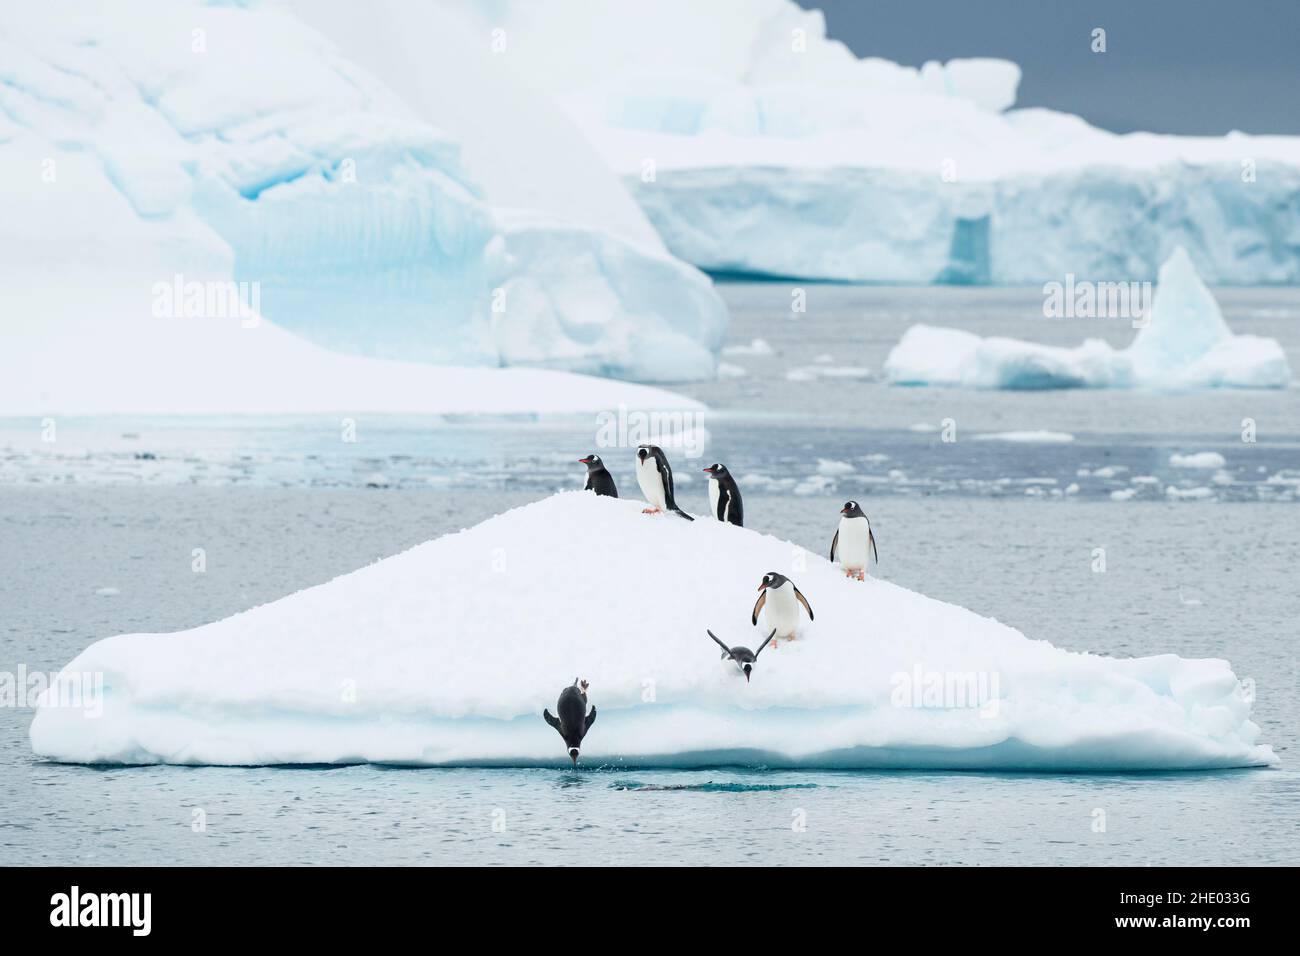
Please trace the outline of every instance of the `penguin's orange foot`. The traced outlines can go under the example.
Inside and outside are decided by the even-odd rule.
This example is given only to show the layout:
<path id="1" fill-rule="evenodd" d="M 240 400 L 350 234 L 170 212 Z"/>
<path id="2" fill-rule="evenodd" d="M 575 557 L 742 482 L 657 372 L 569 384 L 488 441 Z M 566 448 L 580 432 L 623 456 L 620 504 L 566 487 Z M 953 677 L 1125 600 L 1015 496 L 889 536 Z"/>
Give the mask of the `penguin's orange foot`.
<path id="1" fill-rule="evenodd" d="M 857 575 L 857 580 L 861 582 L 865 580 L 865 571 L 859 571 Z"/>
<path id="2" fill-rule="evenodd" d="M 662 509 L 655 508 L 646 508 L 641 512 L 644 514 L 660 514 Z"/>

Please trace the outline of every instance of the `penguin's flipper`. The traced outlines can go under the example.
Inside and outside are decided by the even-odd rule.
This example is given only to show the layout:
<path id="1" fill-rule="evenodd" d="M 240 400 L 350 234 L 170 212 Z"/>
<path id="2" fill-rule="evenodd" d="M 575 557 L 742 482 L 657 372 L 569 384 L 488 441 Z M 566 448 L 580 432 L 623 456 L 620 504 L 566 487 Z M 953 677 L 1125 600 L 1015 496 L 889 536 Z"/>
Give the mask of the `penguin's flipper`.
<path id="1" fill-rule="evenodd" d="M 791 582 L 791 586 L 794 587 L 794 592 L 798 601 L 803 604 L 809 615 L 810 621 L 815 620 L 812 608 L 807 600 L 801 592 Z"/>
<path id="2" fill-rule="evenodd" d="M 767 595 L 766 589 L 760 593 L 760 594 L 753 609 L 751 621 L 752 625 L 756 626 L 759 613 L 764 607 Z"/>
<path id="3" fill-rule="evenodd" d="M 831 544 L 829 560 L 833 563 L 836 559 L 838 540 L 838 528 L 837 528 Z"/>
<path id="4" fill-rule="evenodd" d="M 732 657 L 731 649 L 723 642 L 710 630 L 706 629 L 706 631 L 709 635 L 722 649 L 724 657 Z"/>
<path id="5" fill-rule="evenodd" d="M 730 497 L 726 489 L 720 487 L 717 503 L 717 511 L 715 518 L 719 521 L 726 521 Z"/>
<path id="6" fill-rule="evenodd" d="M 762 643 L 762 644 L 754 654 L 755 662 L 761 653 L 772 641 L 776 634 L 776 628 L 774 627 L 771 632 Z"/>
<path id="7" fill-rule="evenodd" d="M 876 550 L 876 545 L 873 532 L 869 529 L 869 542 L 871 546 L 873 555 L 877 565 L 879 564 L 878 554 Z"/>
<path id="8" fill-rule="evenodd" d="M 557 732 L 562 733 L 559 720 L 549 712 L 549 709 L 544 709 L 543 716 L 547 723 L 554 728 Z"/>
<path id="9" fill-rule="evenodd" d="M 594 480 L 592 474 L 589 472 L 586 479 L 583 490 L 586 491 L 590 491 L 594 490 Z"/>
<path id="10" fill-rule="evenodd" d="M 596 719 L 597 712 L 595 707 L 593 706 L 589 714 L 587 715 L 584 727 L 584 734 L 590 730 Z"/>

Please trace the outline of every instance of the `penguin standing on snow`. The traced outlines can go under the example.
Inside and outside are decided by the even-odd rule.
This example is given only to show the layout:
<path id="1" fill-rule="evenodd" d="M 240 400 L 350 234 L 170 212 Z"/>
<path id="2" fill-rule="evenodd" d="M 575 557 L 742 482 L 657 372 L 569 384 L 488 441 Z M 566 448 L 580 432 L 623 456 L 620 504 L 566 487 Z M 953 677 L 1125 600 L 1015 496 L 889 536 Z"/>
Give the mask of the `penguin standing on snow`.
<path id="1" fill-rule="evenodd" d="M 593 453 L 578 461 L 587 466 L 587 479 L 584 487 L 585 491 L 594 491 L 596 495 L 617 498 L 618 494 L 616 486 L 612 477 L 606 469 L 602 460 L 599 456 Z"/>
<path id="2" fill-rule="evenodd" d="M 815 620 L 813 611 L 807 600 L 790 579 L 777 572 L 769 572 L 763 576 L 758 589 L 761 593 L 753 609 L 751 623 L 756 626 L 760 612 L 765 612 L 767 623 L 774 628 L 773 648 L 777 647 L 780 639 L 794 640 L 800 620 L 799 608 L 800 604 L 807 611 L 810 621 Z"/>
<path id="3" fill-rule="evenodd" d="M 576 766 L 581 743 L 596 718 L 596 708 L 592 707 L 588 715 L 587 710 L 587 695 L 588 681 L 575 679 L 574 684 L 565 688 L 560 694 L 557 703 L 558 718 L 544 708 L 543 715 L 546 722 L 556 730 L 563 739 L 574 766 Z"/>
<path id="4" fill-rule="evenodd" d="M 710 637 L 721 647 L 723 652 L 722 657 L 733 661 L 744 675 L 747 682 L 750 680 L 752 669 L 759 655 L 775 635 L 775 629 L 769 634 L 767 639 L 762 642 L 757 652 L 752 651 L 748 648 L 743 646 L 729 647 L 710 631 L 706 629 Z"/>
<path id="5" fill-rule="evenodd" d="M 841 518 L 830 548 L 830 559 L 833 563 L 838 560 L 847 577 L 856 577 L 860 582 L 865 580 L 869 550 L 878 564 L 875 541 L 868 519 L 856 501 L 849 500 L 841 510 Z"/>
<path id="6" fill-rule="evenodd" d="M 725 466 L 719 463 L 715 463 L 704 469 L 710 476 L 708 483 L 711 513 L 720 521 L 727 522 L 743 527 L 743 505 L 737 484 Z"/>
<path id="7" fill-rule="evenodd" d="M 636 477 L 641 490 L 650 506 L 643 513 L 659 513 L 665 510 L 671 511 L 688 520 L 693 520 L 692 516 L 679 509 L 675 503 L 672 471 L 665 454 L 657 445 L 640 445 L 636 454 Z"/>

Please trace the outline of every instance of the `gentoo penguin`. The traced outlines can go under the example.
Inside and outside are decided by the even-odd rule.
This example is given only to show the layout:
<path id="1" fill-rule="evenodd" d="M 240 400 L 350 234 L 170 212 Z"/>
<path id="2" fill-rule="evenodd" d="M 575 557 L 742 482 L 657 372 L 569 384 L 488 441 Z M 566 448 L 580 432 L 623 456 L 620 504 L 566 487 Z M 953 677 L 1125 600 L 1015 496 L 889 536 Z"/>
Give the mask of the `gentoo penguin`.
<path id="1" fill-rule="evenodd" d="M 733 661 L 744 675 L 747 682 L 749 682 L 753 666 L 762 650 L 766 647 L 775 635 L 775 629 L 769 634 L 767 639 L 762 642 L 757 652 L 752 651 L 748 648 L 743 646 L 729 647 L 710 631 L 706 629 L 710 637 L 721 647 L 723 652 L 722 657 Z"/>
<path id="2" fill-rule="evenodd" d="M 641 490 L 650 505 L 643 513 L 659 513 L 664 510 L 669 510 L 688 520 L 694 520 L 691 516 L 680 510 L 675 503 L 672 471 L 665 454 L 657 445 L 640 445 L 636 455 L 636 477 Z"/>
<path id="3" fill-rule="evenodd" d="M 587 480 L 583 490 L 593 491 L 599 496 L 618 497 L 617 489 L 614 481 L 606 469 L 602 460 L 599 456 L 593 453 L 578 461 L 587 466 Z"/>
<path id="4" fill-rule="evenodd" d="M 588 681 L 575 679 L 574 684 L 565 688 L 560 694 L 557 703 L 558 719 L 545 708 L 542 716 L 563 738 L 574 766 L 576 766 L 581 742 L 596 719 L 596 709 L 593 705 L 589 714 L 587 712 L 587 695 Z"/>
<path id="5" fill-rule="evenodd" d="M 834 563 L 838 559 L 847 577 L 856 577 L 860 581 L 864 581 L 868 562 L 868 550 L 878 560 L 874 538 L 868 519 L 856 501 L 849 500 L 841 510 L 841 518 L 830 548 L 830 560 Z"/>
<path id="6" fill-rule="evenodd" d="M 761 593 L 753 609 L 751 622 L 756 626 L 760 611 L 765 611 L 768 623 L 775 629 L 773 647 L 782 638 L 794 641 L 799 622 L 799 604 L 807 611 L 810 621 L 815 619 L 811 606 L 792 581 L 780 573 L 773 571 L 764 575 L 758 589 Z"/>
<path id="7" fill-rule="evenodd" d="M 743 526 L 743 505 L 737 484 L 725 466 L 717 462 L 704 469 L 710 476 L 708 483 L 711 513 L 720 521 L 729 522 L 738 526 Z"/>

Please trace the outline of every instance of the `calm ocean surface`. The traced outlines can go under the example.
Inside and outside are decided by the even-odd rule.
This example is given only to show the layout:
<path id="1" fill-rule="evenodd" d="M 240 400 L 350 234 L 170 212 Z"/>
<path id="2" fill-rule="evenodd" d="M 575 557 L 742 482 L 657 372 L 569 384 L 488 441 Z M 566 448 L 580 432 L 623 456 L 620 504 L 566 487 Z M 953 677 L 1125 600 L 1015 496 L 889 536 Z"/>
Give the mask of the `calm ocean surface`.
<path id="1" fill-rule="evenodd" d="M 709 403 L 702 459 L 677 462 L 682 477 L 719 458 L 745 481 L 747 523 L 823 552 L 844 498 L 862 498 L 881 544 L 881 577 L 994 617 L 1064 648 L 1120 655 L 1224 656 L 1257 685 L 1256 718 L 1284 769 L 1143 775 L 769 772 L 757 767 L 679 771 L 332 768 L 79 768 L 35 761 L 26 742 L 31 711 L 0 707 L 0 863 L 970 863 L 1197 864 L 1300 863 L 1300 776 L 1295 765 L 1300 714 L 1300 501 L 1300 390 L 1157 395 L 1129 392 L 982 393 L 890 388 L 876 378 L 889 347 L 916 320 L 1064 344 L 1095 335 L 1123 345 L 1132 334 L 1122 321 L 1042 319 L 1037 290 L 900 289 L 808 285 L 808 313 L 792 318 L 788 283 L 725 285 L 734 312 L 731 345 L 762 337 L 771 349 L 727 354 L 730 378 L 681 389 Z M 279 597 L 582 480 L 575 458 L 593 449 L 594 422 L 361 420 L 357 445 L 339 443 L 337 421 L 325 418 L 269 421 L 61 420 L 57 453 L 42 445 L 36 423 L 0 419 L 0 671 L 57 669 L 92 641 L 118 633 L 185 629 Z M 1223 290 L 1219 297 L 1234 330 L 1278 337 L 1300 373 L 1300 290 Z M 1026 444 L 976 436 L 1021 431 L 1067 432 L 1074 441 Z M 1170 456 L 1208 451 L 1223 455 L 1223 468 L 1176 468 Z M 618 477 L 634 489 L 627 450 L 601 449 Z M 696 479 L 681 486 L 682 505 L 701 512 L 706 486 Z M 199 539 L 209 551 L 208 574 L 190 574 L 189 551 Z M 935 430 L 945 417 L 955 420 L 958 441 L 944 444 Z M 1107 548 L 1107 573 L 1091 572 L 1092 548 Z M 1241 442 L 1242 418 L 1255 420 L 1258 442 Z"/>

